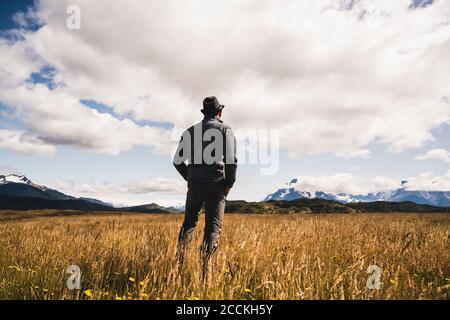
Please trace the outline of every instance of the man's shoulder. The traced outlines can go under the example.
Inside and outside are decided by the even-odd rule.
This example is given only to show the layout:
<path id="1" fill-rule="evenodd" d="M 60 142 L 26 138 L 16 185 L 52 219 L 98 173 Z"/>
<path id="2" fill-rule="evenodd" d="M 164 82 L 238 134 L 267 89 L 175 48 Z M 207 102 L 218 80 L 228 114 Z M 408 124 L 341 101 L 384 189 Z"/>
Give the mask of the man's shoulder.
<path id="1" fill-rule="evenodd" d="M 232 127 L 227 124 L 223 122 L 219 122 L 219 124 L 222 128 L 227 129 L 232 129 L 230 128 Z"/>
<path id="2" fill-rule="evenodd" d="M 214 122 L 216 125 L 222 129 L 226 130 L 231 129 L 231 126 L 230 126 L 222 121 L 223 120 L 217 120 L 217 118 Z"/>
<path id="3" fill-rule="evenodd" d="M 196 123 L 191 126 L 184 131 L 186 132 L 193 132 L 195 128 L 201 128 L 202 126 L 202 122 L 197 122 L 199 123 Z"/>

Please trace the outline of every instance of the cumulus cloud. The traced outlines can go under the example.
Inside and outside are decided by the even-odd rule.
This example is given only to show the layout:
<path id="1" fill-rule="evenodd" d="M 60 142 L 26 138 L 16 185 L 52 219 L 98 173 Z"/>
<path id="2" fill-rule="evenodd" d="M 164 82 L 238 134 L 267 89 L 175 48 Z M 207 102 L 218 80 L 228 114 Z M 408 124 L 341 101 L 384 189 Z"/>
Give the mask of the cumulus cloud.
<path id="1" fill-rule="evenodd" d="M 347 158 L 362 158 L 366 159 L 370 157 L 370 150 L 366 149 L 356 149 L 354 150 L 341 150 L 336 152 L 336 156 L 338 157 Z"/>
<path id="2" fill-rule="evenodd" d="M 73 180 L 57 179 L 55 182 L 55 187 L 62 192 L 79 197 L 86 197 L 99 199 L 120 205 L 128 205 L 143 204 L 143 198 L 134 196 L 147 195 L 152 195 L 152 199 L 156 195 L 183 195 L 186 191 L 186 183 L 180 179 L 154 178 L 156 179 L 147 179 L 118 183 L 114 183 L 106 181 L 85 181 L 81 183 L 77 183 Z M 167 200 L 161 200 L 161 203 L 167 203 Z"/>
<path id="3" fill-rule="evenodd" d="M 238 128 L 275 128 L 280 130 L 282 147 L 292 156 L 333 153 L 341 157 L 369 157 L 368 145 L 373 142 L 385 144 L 393 153 L 419 147 L 434 139 L 432 129 L 450 122 L 450 106 L 446 97 L 450 96 L 450 56 L 450 7 L 446 0 L 436 0 L 430 5 L 411 4 L 411 0 L 311 1 L 275 1 L 239 0 L 222 2 L 200 1 L 182 3 L 174 1 L 41 0 L 35 13 L 21 20 L 22 25 L 33 16 L 44 24 L 37 32 L 22 31 L 23 40 L 12 43 L 0 42 L 0 101 L 17 110 L 22 115 L 29 134 L 44 142 L 54 145 L 66 144 L 98 152 L 115 154 L 138 145 L 148 145 L 165 153 L 167 147 L 159 141 L 166 139 L 164 130 L 133 124 L 132 120 L 146 120 L 171 123 L 181 128 L 199 118 L 198 110 L 204 96 L 215 94 L 227 105 L 224 115 L 227 122 Z M 42 65 L 51 65 L 55 70 L 52 81 L 60 86 L 48 90 L 26 82 L 31 73 L 42 69 Z M 89 99 L 109 105 L 117 115 L 127 115 L 130 119 L 118 120 L 111 116 L 96 114 L 78 102 L 82 99 Z M 67 30 L 67 5 L 79 5 L 82 13 L 81 30 Z"/>
<path id="4" fill-rule="evenodd" d="M 337 194 L 342 193 L 361 194 L 365 194 L 372 192 L 392 190 L 401 186 L 400 181 L 386 177 L 376 177 L 371 179 L 358 176 L 351 173 L 344 172 L 330 175 L 312 176 L 301 176 L 297 177 L 294 183 L 290 183 L 288 187 L 293 187 L 297 190 L 302 191 L 314 192 L 319 191 Z"/>
<path id="5" fill-rule="evenodd" d="M 0 148 L 5 149 L 21 154 L 28 155 L 33 154 L 44 155 L 48 155 L 52 154 L 55 150 L 54 146 L 34 136 L 22 131 L 8 130 L 0 129 Z"/>
<path id="6" fill-rule="evenodd" d="M 329 193 L 364 193 L 363 189 L 367 188 L 366 184 L 361 178 L 354 175 L 350 173 L 339 173 L 327 176 L 325 175 L 319 176 L 301 176 L 297 178 L 297 183 L 289 185 L 300 191 L 306 191 L 310 192 L 321 191 Z"/>
<path id="7" fill-rule="evenodd" d="M 20 139 L 28 150 L 32 142 L 36 141 L 37 150 L 42 149 L 42 145 L 51 148 L 58 145 L 67 145 L 99 153 L 110 154 L 116 154 L 132 148 L 137 145 L 147 145 L 162 153 L 167 150 L 167 142 L 170 138 L 169 133 L 157 128 L 148 126 L 140 126 L 128 119 L 119 120 L 108 114 L 99 112 L 84 106 L 74 97 L 67 93 L 65 89 L 58 89 L 50 90 L 45 84 L 21 86 L 9 91 L 0 93 L 0 100 L 8 105 L 16 106 L 16 114 L 29 129 L 28 139 Z"/>
<path id="8" fill-rule="evenodd" d="M 434 172 L 429 172 L 420 174 L 416 176 L 407 178 L 408 183 L 407 184 L 407 189 L 417 191 L 415 190 L 423 191 L 421 190 L 432 191 L 450 191 L 450 169 L 445 174 L 441 176 L 437 176 L 432 173 Z"/>
<path id="9" fill-rule="evenodd" d="M 417 156 L 416 159 L 419 160 L 439 160 L 444 161 L 448 163 L 450 163 L 450 152 L 444 149 L 432 149 L 425 153 Z"/>
<path id="10" fill-rule="evenodd" d="M 378 176 L 378 177 L 373 178 L 369 184 L 369 188 L 370 188 L 372 192 L 385 191 L 394 190 L 402 186 L 402 183 L 402 182 L 396 179 L 389 177 Z M 403 186 L 407 187 L 407 181 Z"/>
<path id="11" fill-rule="evenodd" d="M 18 174 L 20 174 L 19 170 L 15 168 L 10 166 L 0 165 L 0 175 Z"/>
<path id="12" fill-rule="evenodd" d="M 91 151 L 96 153 L 115 154 L 131 149 L 138 145 L 146 145 L 151 147 L 158 153 L 167 154 L 170 150 L 167 142 L 170 137 L 169 132 L 162 129 L 146 125 L 142 127 L 129 119 L 120 120 L 107 113 L 100 113 L 83 105 L 78 97 L 65 86 L 58 86 L 51 88 L 45 84 L 28 81 L 29 77 L 43 68 L 44 64 L 40 58 L 30 54 L 30 47 L 21 42 L 10 44 L 5 41 L 0 41 L 0 59 L 2 63 L 0 71 L 0 101 L 11 109 L 6 115 L 22 122 L 27 127 L 26 131 L 0 130 L 0 147 L 19 153 L 44 155 L 53 153 L 57 145 L 67 145 Z"/>
<path id="13" fill-rule="evenodd" d="M 416 176 L 408 177 L 402 181 L 393 178 L 380 176 L 371 178 L 367 178 L 344 172 L 330 175 L 312 176 L 299 176 L 286 186 L 289 188 L 292 187 L 299 191 L 303 191 L 314 192 L 319 191 L 337 194 L 341 193 L 362 194 L 366 194 L 372 192 L 391 191 L 403 187 L 407 190 L 416 191 L 450 191 L 450 170 L 443 175 L 435 175 L 431 172 L 423 173 Z"/>
<path id="14" fill-rule="evenodd" d="M 121 185 L 119 189 L 124 193 L 133 194 L 161 193 L 176 194 L 184 194 L 186 189 L 186 183 L 178 179 L 157 178 L 152 180 L 143 180 L 137 181 L 130 183 L 125 183 Z"/>

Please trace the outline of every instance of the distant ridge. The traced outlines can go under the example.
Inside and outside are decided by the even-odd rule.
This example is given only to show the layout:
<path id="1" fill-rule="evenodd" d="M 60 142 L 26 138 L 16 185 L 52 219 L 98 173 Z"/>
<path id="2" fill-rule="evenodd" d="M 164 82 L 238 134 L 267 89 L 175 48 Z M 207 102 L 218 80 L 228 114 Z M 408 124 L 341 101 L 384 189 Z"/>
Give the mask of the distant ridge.
<path id="1" fill-rule="evenodd" d="M 47 209 L 68 210 L 91 211 L 112 211 L 114 208 L 97 204 L 84 200 L 75 199 L 59 200 L 45 199 L 41 198 L 27 197 L 18 197 L 12 196 L 0 195 L 0 209 L 7 210 L 40 210 Z"/>
<path id="2" fill-rule="evenodd" d="M 90 201 L 79 199 L 57 200 L 53 200 L 29 197 L 17 197 L 0 195 L 0 210 L 42 210 L 46 209 L 67 210 L 90 211 L 126 212 L 147 213 L 172 213 L 179 212 L 172 209 L 167 208 L 154 204 L 130 207 L 116 208 L 95 203 Z"/>
<path id="3" fill-rule="evenodd" d="M 278 201 L 274 200 L 258 202 L 234 201 L 228 201 L 226 205 L 226 213 L 271 214 L 302 213 L 320 214 L 318 213 L 370 213 L 374 212 L 385 213 L 450 213 L 450 207 L 438 207 L 427 205 L 422 205 L 411 202 L 375 202 L 359 203 L 343 204 L 336 201 L 320 199 L 309 199 L 303 198 L 290 201 L 280 200 Z"/>

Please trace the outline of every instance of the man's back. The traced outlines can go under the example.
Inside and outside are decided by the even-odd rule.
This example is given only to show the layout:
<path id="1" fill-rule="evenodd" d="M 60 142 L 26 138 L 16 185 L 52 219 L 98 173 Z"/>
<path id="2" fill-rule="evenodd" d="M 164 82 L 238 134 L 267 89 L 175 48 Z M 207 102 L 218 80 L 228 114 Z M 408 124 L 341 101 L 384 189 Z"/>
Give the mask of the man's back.
<path id="1" fill-rule="evenodd" d="M 203 120 L 187 129 L 183 134 L 174 162 L 175 166 L 180 173 L 187 181 L 189 186 L 205 187 L 224 186 L 230 188 L 234 185 L 237 164 L 236 153 L 236 143 L 235 138 L 230 126 L 224 124 L 222 120 L 214 116 L 206 116 Z M 184 162 L 188 162 L 187 168 Z"/>

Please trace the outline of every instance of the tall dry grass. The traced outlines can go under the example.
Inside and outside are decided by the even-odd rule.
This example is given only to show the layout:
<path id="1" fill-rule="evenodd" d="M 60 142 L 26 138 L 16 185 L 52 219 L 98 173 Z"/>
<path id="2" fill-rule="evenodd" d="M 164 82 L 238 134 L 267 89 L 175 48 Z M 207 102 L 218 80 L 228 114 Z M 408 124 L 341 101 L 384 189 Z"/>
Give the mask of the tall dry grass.
<path id="1" fill-rule="evenodd" d="M 383 214 L 361 215 L 226 215 L 220 249 L 213 262 L 213 275 L 206 289 L 201 281 L 199 253 L 203 223 L 200 224 L 187 255 L 187 264 L 183 275 L 179 274 L 175 261 L 176 241 L 182 219 L 181 215 L 126 215 L 53 217 L 0 222 L 0 299 L 448 299 L 450 286 L 450 215 Z M 66 289 L 66 267 L 73 264 L 81 268 L 82 290 Z M 382 268 L 381 290 L 369 290 L 366 286 L 368 265 L 377 265 Z"/>

